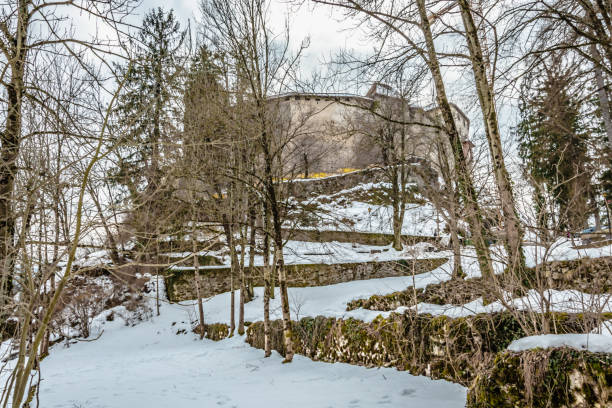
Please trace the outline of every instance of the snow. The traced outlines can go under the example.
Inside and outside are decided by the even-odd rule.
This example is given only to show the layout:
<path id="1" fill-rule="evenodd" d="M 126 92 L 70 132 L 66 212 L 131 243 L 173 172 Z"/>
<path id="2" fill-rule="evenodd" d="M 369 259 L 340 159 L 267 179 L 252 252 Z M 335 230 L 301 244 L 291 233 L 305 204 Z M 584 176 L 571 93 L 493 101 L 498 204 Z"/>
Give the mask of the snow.
<path id="1" fill-rule="evenodd" d="M 548 334 L 544 335 L 530 336 L 513 341 L 508 347 L 508 350 L 515 351 L 521 351 L 538 348 L 547 348 L 568 347 L 580 350 L 585 350 L 593 352 L 612 353 L 612 336 L 608 336 L 599 334 Z"/>
<path id="2" fill-rule="evenodd" d="M 261 350 L 253 349 L 239 336 L 218 342 L 198 339 L 190 330 L 196 318 L 195 301 L 176 304 L 162 304 L 160 315 L 134 325 L 123 306 L 104 312 L 94 320 L 92 338 L 102 334 L 97 341 L 54 345 L 50 355 L 41 362 L 42 381 L 40 392 L 42 406 L 58 408 L 140 406 L 153 408 L 170 406 L 181 407 L 221 406 L 236 407 L 351 407 L 400 406 L 439 408 L 464 407 L 467 389 L 454 383 L 415 376 L 390 368 L 371 369 L 340 363 L 333 364 L 318 362 L 296 355 L 292 364 L 281 364 L 282 359 L 275 351 L 271 358 L 265 359 Z M 451 251 L 427 252 L 423 243 L 398 252 L 389 246 L 374 246 L 335 242 L 320 243 L 316 242 L 288 241 L 284 249 L 285 264 L 323 264 L 433 258 L 449 258 L 448 262 L 433 271 L 417 275 L 357 281 L 319 287 L 289 288 L 288 292 L 292 319 L 319 315 L 338 318 L 354 318 L 368 322 L 380 315 L 387 316 L 390 312 L 361 309 L 346 311 L 346 304 L 352 300 L 404 290 L 409 287 L 420 288 L 451 279 L 452 255 Z M 306 202 L 317 203 L 322 210 L 315 229 L 386 233 L 392 233 L 391 207 L 345 200 L 341 197 L 358 189 L 381 188 L 381 183 L 366 183 L 330 196 L 321 196 Z M 518 310 L 537 310 L 579 312 L 591 311 L 612 312 L 611 295 L 590 295 L 574 290 L 537 292 L 532 290 L 523 297 L 506 301 Z M 582 350 L 612 352 L 612 322 L 602 323 L 599 333 L 567 335 L 548 335 L 527 337 L 513 342 L 507 349 L 516 351 L 539 347 L 572 347 Z M 524 247 L 527 264 L 533 266 L 545 261 L 612 256 L 612 246 L 576 250 L 569 239 L 561 238 L 549 248 L 532 244 Z M 432 236 L 444 226 L 437 221 L 434 206 L 410 204 L 407 208 L 402 234 Z M 421 303 L 413 307 L 420 313 L 456 317 L 506 310 L 499 300 L 485 306 L 480 298 L 464 305 L 438 305 Z M 230 293 L 224 293 L 204 300 L 205 320 L 210 323 L 230 323 Z M 263 288 L 256 287 L 254 300 L 245 305 L 245 321 L 263 321 Z M 462 266 L 468 278 L 480 277 L 480 273 L 473 248 L 462 250 Z M 106 253 L 98 250 L 80 261 L 81 266 L 90 266 L 108 261 Z M 270 305 L 270 319 L 281 319 L 280 294 L 277 287 Z M 503 247 L 492 247 L 498 259 L 503 259 Z M 503 272 L 503 264 L 497 260 L 494 264 L 496 274 Z M 5 341 L 0 350 L 8 354 L 11 346 Z M 262 255 L 255 255 L 255 265 L 263 265 Z M 229 258 L 220 256 L 225 266 L 229 266 Z M 105 319 L 112 311 L 115 317 L 112 322 Z M 395 312 L 404 312 L 409 307 L 400 307 Z M 190 253 L 175 253 L 187 257 Z"/>
<path id="3" fill-rule="evenodd" d="M 152 408 L 225 406 L 250 408 L 287 406 L 298 407 L 353 407 L 402 406 L 436 408 L 459 408 L 465 405 L 466 389 L 458 384 L 416 376 L 390 368 L 368 368 L 339 363 L 333 364 L 318 362 L 296 355 L 292 364 L 281 364 L 282 357 L 275 352 L 270 358 L 264 358 L 262 350 L 252 348 L 239 336 L 218 342 L 199 340 L 190 330 L 194 311 L 190 305 L 163 304 L 160 315 L 128 328 L 120 318 L 106 322 L 107 311 L 97 318 L 98 331 L 104 330 L 100 338 L 92 342 L 79 342 L 67 348 L 62 345 L 53 346 L 50 356 L 41 362 L 42 383 L 40 391 L 41 406 L 57 408 L 87 407 L 94 408 L 131 406 Z M 209 313 L 207 321 L 215 321 Z"/>
<path id="4" fill-rule="evenodd" d="M 589 294 L 574 290 L 547 290 L 542 293 L 531 289 L 526 296 L 512 299 L 508 293 L 507 305 L 518 310 L 529 310 L 543 312 L 556 312 L 579 313 L 592 312 L 601 313 L 612 312 L 612 294 Z M 443 315 L 454 318 L 469 316 L 480 313 L 490 313 L 499 312 L 507 309 L 500 300 L 484 305 L 481 297 L 464 305 L 441 305 L 425 303 L 420 303 L 415 307 L 419 313 L 428 313 L 434 315 Z M 406 308 L 398 308 L 395 312 L 401 312 Z"/>
<path id="5" fill-rule="evenodd" d="M 413 275 L 407 270 L 405 276 L 355 281 L 317 287 L 296 287 L 288 288 L 288 294 L 292 319 L 298 319 L 302 317 L 319 315 L 338 318 L 353 318 L 365 321 L 371 321 L 379 315 L 388 316 L 389 312 L 383 312 L 359 308 L 351 311 L 346 311 L 346 304 L 355 299 L 366 299 L 374 295 L 382 295 L 404 290 L 411 287 L 424 288 L 428 285 L 450 280 L 452 276 L 452 254 L 448 251 L 430 253 L 418 251 L 419 245 L 404 250 L 405 258 L 411 259 L 429 256 L 449 258 L 448 262 L 429 272 Z M 230 324 L 230 293 L 222 293 L 205 300 L 205 311 L 208 321 Z M 255 299 L 245 305 L 245 321 L 263 321 L 263 287 L 254 287 Z M 468 278 L 481 277 L 473 249 L 465 249 L 462 258 L 462 267 Z M 275 298 L 270 300 L 270 311 L 271 319 L 282 319 L 279 288 L 275 288 Z M 448 313 L 453 314 L 456 309 L 462 306 L 448 306 L 431 305 L 436 311 L 427 310 L 421 303 L 418 307 L 419 312 L 437 314 L 443 314 L 448 308 Z M 474 306 L 474 312 L 487 312 L 487 308 Z M 494 263 L 497 274 L 503 270 L 500 264 Z M 190 305 L 194 311 L 195 302 L 181 302 L 185 306 Z M 236 299 L 240 298 L 240 291 L 236 290 Z M 403 312 L 406 308 L 402 307 L 395 312 Z M 465 307 L 463 313 L 470 313 Z M 236 320 L 238 317 L 238 310 L 236 310 Z"/>
<path id="6" fill-rule="evenodd" d="M 101 265 L 111 263 L 110 259 L 106 250 L 100 250 L 85 255 L 75 262 L 76 265 L 83 267 L 89 267 Z"/>
<path id="7" fill-rule="evenodd" d="M 390 184 L 382 182 L 376 183 L 366 183 L 329 195 L 320 195 L 315 198 L 306 200 L 303 204 L 316 204 L 319 209 L 317 213 L 317 226 L 300 227 L 304 229 L 314 229 L 321 230 L 367 232 L 393 234 L 392 217 L 393 211 L 391 205 L 384 206 L 344 199 L 346 196 L 359 191 L 365 191 L 376 189 L 388 188 Z M 402 227 L 402 234 L 408 235 L 433 237 L 436 231 L 441 231 L 444 222 L 437 223 L 435 208 L 429 203 L 424 204 L 406 204 L 404 223 Z M 285 227 L 293 227 L 290 223 Z"/>
<path id="8" fill-rule="evenodd" d="M 344 318 L 350 317 L 365 321 L 371 321 L 382 312 L 360 309 L 346 312 L 346 306 L 348 302 L 356 298 L 367 298 L 373 295 L 393 292 L 405 289 L 413 284 L 413 276 L 411 276 L 354 281 L 319 287 L 288 288 L 288 294 L 292 319 L 298 319 L 303 317 L 321 315 L 329 317 Z M 212 297 L 207 300 L 204 307 L 207 320 L 213 322 L 230 323 L 230 293 L 224 293 Z M 263 288 L 255 287 L 255 299 L 245 305 L 245 321 L 263 321 Z M 450 279 L 450 273 L 443 266 L 430 272 L 414 276 L 414 283 L 416 287 L 420 287 Z M 271 299 L 270 308 L 271 319 L 282 319 L 279 288 L 275 288 L 275 298 Z M 191 302 L 182 302 L 183 306 L 195 305 Z M 236 299 L 239 299 L 239 291 L 236 291 Z M 238 310 L 236 310 L 236 320 L 238 316 Z"/>
<path id="9" fill-rule="evenodd" d="M 540 245 L 524 245 L 523 250 L 525 255 L 527 266 L 532 267 L 544 262 L 555 261 L 571 260 L 583 258 L 597 258 L 601 257 L 612 256 L 612 244 L 598 248 L 593 248 L 575 249 L 572 244 L 571 240 L 567 238 L 560 238 L 548 247 Z M 580 240 L 576 240 L 576 244 L 580 244 Z"/>
<path id="10" fill-rule="evenodd" d="M 374 295 L 383 295 L 413 287 L 418 288 L 424 288 L 428 285 L 450 280 L 452 276 L 452 256 L 449 252 L 431 253 L 437 257 L 448 257 L 449 261 L 429 272 L 413 275 L 407 270 L 406 276 L 354 281 L 318 287 L 296 287 L 288 288 L 288 294 L 292 319 L 297 319 L 308 316 L 312 317 L 319 315 L 337 318 L 353 318 L 368 322 L 380 315 L 388 316 L 390 312 L 383 312 L 359 308 L 351 311 L 346 311 L 347 303 L 355 299 L 366 299 Z M 229 324 L 230 318 L 230 293 L 222 293 L 205 300 L 205 313 L 209 321 Z M 263 287 L 254 287 L 255 299 L 245 305 L 245 321 L 263 321 Z M 462 260 L 462 266 L 468 277 L 480 277 L 480 272 L 476 261 L 472 256 L 474 251 L 466 250 Z M 279 290 L 275 287 L 275 298 L 270 300 L 270 311 L 271 319 L 282 319 Z M 451 314 L 462 306 L 448 306 L 430 305 L 437 310 L 427 310 L 423 303 L 418 305 L 419 312 L 437 314 L 442 314 L 446 311 Z M 480 300 L 480 306 L 475 305 L 473 309 L 475 313 L 488 311 L 491 306 L 484 307 Z M 182 302 L 185 306 L 190 305 L 195 311 L 195 305 L 194 301 Z M 407 308 L 401 307 L 395 312 L 402 312 Z M 236 290 L 236 299 L 239 299 L 240 291 Z M 471 312 L 464 307 L 463 313 Z M 236 320 L 238 317 L 238 310 L 236 310 Z M 499 266 L 496 271 L 502 272 Z"/>
<path id="11" fill-rule="evenodd" d="M 119 316 L 113 322 L 106 322 L 107 310 L 95 320 L 93 338 L 104 329 L 100 338 L 92 342 L 78 342 L 67 348 L 62 344 L 54 346 L 50 355 L 41 364 L 42 382 L 40 397 L 44 406 L 61 408 L 88 407 L 145 406 L 153 408 L 172 406 L 182 407 L 209 406 L 263 407 L 291 405 L 297 407 L 371 407 L 379 405 L 437 408 L 442 407 L 464 407 L 467 389 L 455 384 L 418 377 L 390 368 L 369 369 L 340 363 L 332 364 L 313 361 L 298 355 L 290 365 L 281 364 L 282 358 L 276 353 L 266 360 L 261 350 L 253 349 L 239 336 L 216 343 L 208 340 L 199 341 L 190 330 L 196 315 L 194 301 L 178 304 L 163 304 L 160 315 L 129 328 Z M 352 299 L 397 291 L 413 285 L 417 288 L 450 279 L 452 260 L 433 271 L 418 275 L 349 282 L 321 287 L 289 288 L 292 318 L 321 315 L 346 318 L 351 316 L 369 322 L 381 312 L 361 309 L 346 312 L 346 303 Z M 208 322 L 228 322 L 230 295 L 226 293 L 209 298 L 205 303 L 205 317 Z M 580 307 L 585 304 L 596 304 L 595 300 L 575 291 L 551 291 L 545 295 L 553 299 L 553 307 Z M 447 314 L 475 313 L 500 308 L 495 304 L 483 306 L 480 299 L 463 306 L 419 305 L 419 312 L 431 312 L 435 307 Z M 262 288 L 255 288 L 256 299 L 246 305 L 245 320 L 252 321 L 262 320 Z M 465 255 L 462 259 L 468 275 L 474 277 L 480 275 L 475 260 Z M 599 335 L 590 334 L 589 347 L 603 347 L 612 343 L 612 335 L 603 341 Z M 530 343 L 524 339 L 512 347 L 536 347 L 559 344 L 559 340 L 549 338 L 546 343 Z M 271 302 L 271 319 L 281 318 L 279 291 Z M 533 306 L 538 299 L 533 292 L 516 303 Z M 586 344 L 585 335 L 571 344 Z M 562 343 L 572 343 L 566 336 Z M 121 307 L 113 309 L 119 314 Z"/>
<path id="12" fill-rule="evenodd" d="M 286 265 L 299 264 L 326 264 L 371 262 L 390 261 L 402 259 L 413 259 L 446 258 L 452 255 L 448 251 L 430 252 L 425 251 L 429 244 L 423 243 L 408 247 L 401 251 L 396 251 L 391 245 L 383 246 L 366 245 L 334 241 L 327 242 L 287 241 L 283 249 L 284 260 Z M 203 269 L 225 268 L 230 266 L 231 260 L 229 256 L 219 256 L 214 252 L 208 252 L 209 255 L 217 255 L 224 265 L 199 267 Z M 254 255 L 254 266 L 260 266 L 264 265 L 263 255 Z M 171 266 L 171 270 L 193 270 L 193 266 Z M 170 255 L 181 255 L 186 258 L 191 253 L 174 253 Z M 245 266 L 249 265 L 247 248 L 245 256 Z"/>

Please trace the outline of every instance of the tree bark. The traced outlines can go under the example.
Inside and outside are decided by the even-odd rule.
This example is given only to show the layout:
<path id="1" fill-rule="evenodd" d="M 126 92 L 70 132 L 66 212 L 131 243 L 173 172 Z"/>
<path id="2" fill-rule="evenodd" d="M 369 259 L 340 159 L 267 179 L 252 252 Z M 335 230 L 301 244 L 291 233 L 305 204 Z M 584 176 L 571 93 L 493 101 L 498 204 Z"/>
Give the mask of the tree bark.
<path id="1" fill-rule="evenodd" d="M 461 246 L 458 234 L 458 210 L 457 195 L 453 190 L 451 193 L 449 209 L 449 226 L 451 237 L 451 242 L 453 253 L 453 278 L 458 279 L 464 277 L 461 261 Z"/>
<path id="2" fill-rule="evenodd" d="M 485 125 L 485 130 L 491 155 L 493 170 L 499 194 L 502 213 L 504 220 L 506 250 L 508 254 L 508 265 L 511 271 L 519 272 L 525 269 L 525 258 L 522 250 L 523 232 L 516 208 L 510 178 L 505 165 L 493 90 L 487 78 L 486 68 L 476 26 L 474 22 L 469 2 L 468 0 L 459 0 L 459 4 L 466 35 L 478 95 Z"/>
<path id="3" fill-rule="evenodd" d="M 405 198 L 400 187 L 400 180 L 401 176 L 398 174 L 400 170 L 398 165 L 394 165 L 388 170 L 392 172 L 391 180 L 393 217 L 392 215 L 393 224 L 393 248 L 400 252 L 403 248 L 401 235 L 403 220 L 402 202 Z"/>
<path id="4" fill-rule="evenodd" d="M 195 236 L 195 230 L 193 235 L 192 233 L 192 246 L 193 256 L 194 278 L 197 299 L 199 319 L 200 330 L 199 332 L 200 336 L 200 340 L 202 340 L 204 336 L 204 330 L 205 326 L 204 319 L 203 303 L 201 293 L 201 282 L 199 272 L 199 261 L 196 241 Z"/>
<path id="5" fill-rule="evenodd" d="M 254 269 L 254 263 L 256 247 L 256 207 L 253 201 L 250 206 L 249 215 L 249 261 L 247 293 L 245 293 L 249 296 L 246 297 L 245 302 L 251 301 L 254 297 L 253 279 Z"/>
<path id="6" fill-rule="evenodd" d="M 602 71 L 598 62 L 594 62 L 594 70 L 597 87 L 598 97 L 603 120 L 610 149 L 612 149 L 612 120 L 610 112 L 610 104 Z M 601 56 L 595 44 L 591 44 L 590 49 L 594 61 L 601 61 Z"/>
<path id="7" fill-rule="evenodd" d="M 244 323 L 244 309 L 246 293 L 245 277 L 244 270 L 244 263 L 246 247 L 246 240 L 244 228 L 241 227 L 241 242 L 240 261 L 239 265 L 240 277 L 240 291 L 239 308 L 238 331 L 239 336 L 245 334 Z"/>
<path id="8" fill-rule="evenodd" d="M 233 231 L 232 224 L 228 220 L 226 214 L 223 214 L 223 226 L 230 253 L 230 260 L 231 264 L 230 269 L 230 316 L 230 332 L 229 337 L 232 337 L 235 330 L 235 297 L 234 282 L 235 270 L 238 264 L 238 261 L 234 244 L 233 235 Z"/>
<path id="9" fill-rule="evenodd" d="M 288 301 L 286 275 L 284 264 L 283 251 L 282 226 L 281 215 L 278 201 L 279 197 L 274 181 L 273 172 L 272 168 L 274 159 L 270 151 L 270 138 L 266 126 L 265 115 L 262 115 L 263 125 L 261 138 L 264 156 L 265 176 L 265 186 L 268 204 L 272 223 L 274 238 L 275 267 L 279 281 L 280 294 L 281 298 L 281 306 L 283 318 L 283 328 L 285 348 L 285 358 L 283 362 L 287 363 L 291 362 L 293 357 L 292 344 L 290 312 Z"/>
<path id="10" fill-rule="evenodd" d="M 424 0 L 416 0 L 421 20 L 421 26 L 425 39 L 428 57 L 427 61 L 435 84 L 437 102 L 441 112 L 453 154 L 457 175 L 457 182 L 460 192 L 464 198 L 467 211 L 467 217 L 472 233 L 472 238 L 483 277 L 493 277 L 493 270 L 489 252 L 484 237 L 484 227 L 481 213 L 477 199 L 477 194 L 473 184 L 466 158 L 463 152 L 463 148 L 447 96 L 434 44 L 433 37 L 426 10 Z"/>
<path id="11" fill-rule="evenodd" d="M 269 258 L 270 252 L 269 225 L 269 218 L 267 202 L 264 202 L 264 251 L 263 258 L 264 266 L 263 270 L 264 288 L 264 296 L 263 300 L 264 312 L 264 345 L 265 357 L 269 357 L 271 354 L 271 336 L 270 317 L 269 313 L 270 307 L 270 262 Z"/>
<path id="12" fill-rule="evenodd" d="M 13 285 L 14 252 L 13 243 L 15 236 L 14 216 L 12 207 L 15 179 L 17 171 L 17 160 L 20 148 L 22 123 L 22 103 L 25 90 L 24 86 L 25 64 L 27 56 L 27 37 L 30 18 L 27 0 L 19 0 L 17 11 L 18 15 L 15 33 L 12 38 L 13 58 L 9 63 L 11 70 L 10 82 L 6 85 L 7 111 L 5 130 L 0 133 L 0 264 L 2 268 L 2 275 L 1 288 L 3 296 L 10 296 Z"/>

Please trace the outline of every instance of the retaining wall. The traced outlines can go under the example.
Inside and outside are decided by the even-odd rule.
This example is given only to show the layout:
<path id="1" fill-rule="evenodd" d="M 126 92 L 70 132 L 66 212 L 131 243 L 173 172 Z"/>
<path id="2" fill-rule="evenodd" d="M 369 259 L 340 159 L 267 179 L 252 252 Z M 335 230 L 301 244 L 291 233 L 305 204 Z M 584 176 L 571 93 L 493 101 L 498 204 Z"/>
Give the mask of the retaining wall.
<path id="1" fill-rule="evenodd" d="M 288 287 L 300 287 L 321 286 L 357 280 L 402 276 L 428 272 L 448 262 L 448 258 L 433 258 L 431 259 L 406 259 L 390 261 L 328 264 L 308 264 L 286 265 L 287 271 Z M 194 270 L 173 270 L 166 273 L 165 280 L 169 300 L 173 302 L 195 299 Z M 230 267 L 220 268 L 201 268 L 199 272 L 201 284 L 202 297 L 208 297 L 230 291 Z M 253 268 L 253 276 L 249 277 L 253 280 L 254 286 L 263 286 L 263 267 L 257 266 Z"/>

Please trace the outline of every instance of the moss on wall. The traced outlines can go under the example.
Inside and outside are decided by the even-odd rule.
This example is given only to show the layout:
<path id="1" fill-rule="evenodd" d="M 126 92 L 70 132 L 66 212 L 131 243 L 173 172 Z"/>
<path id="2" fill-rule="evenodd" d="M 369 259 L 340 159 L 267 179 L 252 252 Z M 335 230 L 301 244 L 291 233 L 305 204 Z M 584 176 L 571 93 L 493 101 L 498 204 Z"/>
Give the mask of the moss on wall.
<path id="1" fill-rule="evenodd" d="M 469 386 L 478 374 L 489 367 L 498 352 L 503 352 L 512 341 L 525 336 L 518 321 L 510 312 L 483 314 L 455 319 L 447 317 L 407 312 L 403 314 L 391 313 L 388 318 L 378 317 L 370 324 L 354 319 L 339 319 L 323 317 L 308 317 L 292 323 L 293 345 L 295 352 L 316 360 L 331 362 L 342 362 L 370 366 L 390 366 L 409 371 L 413 374 L 445 379 Z M 586 319 L 580 315 L 560 313 L 549 316 L 554 320 L 559 333 L 576 333 L 596 324 L 596 319 Z M 247 342 L 257 348 L 264 348 L 263 322 L 255 322 L 247 329 Z M 281 321 L 272 321 L 271 347 L 284 355 L 284 346 Z"/>
<path id="2" fill-rule="evenodd" d="M 290 239 L 309 242 L 330 242 L 334 241 L 360 244 L 365 245 L 371 245 L 380 246 L 389 245 L 393 240 L 393 235 L 391 234 L 365 232 L 312 230 L 300 229 L 283 229 L 283 235 L 285 239 Z M 428 242 L 434 244 L 439 242 L 439 238 L 435 237 L 424 236 L 402 235 L 403 241 L 409 245 L 414 245 L 421 242 Z"/>
<path id="3" fill-rule="evenodd" d="M 358 280 L 417 274 L 430 271 L 447 262 L 448 258 L 432 258 L 430 259 L 404 260 L 376 262 L 329 264 L 309 264 L 287 265 L 288 286 L 295 287 L 320 286 Z M 169 300 L 174 302 L 195 299 L 194 270 L 181 270 L 179 271 L 170 271 L 164 276 Z M 230 290 L 230 267 L 222 268 L 203 268 L 199 270 L 202 286 L 202 296 L 207 297 L 226 292 Z M 255 267 L 252 279 L 255 286 L 263 286 L 263 267 Z"/>
<path id="4" fill-rule="evenodd" d="M 229 326 L 226 324 L 218 323 L 209 324 L 205 325 L 205 337 L 209 339 L 214 341 L 218 341 L 227 338 L 229 334 Z"/>
<path id="5" fill-rule="evenodd" d="M 468 408 L 513 408 L 520 407 L 545 408 L 552 407 L 595 408 L 612 407 L 612 354 L 593 353 L 565 348 L 537 349 L 518 352 L 501 352 L 495 358 L 490 368 L 478 375 L 468 394 Z"/>
<path id="6" fill-rule="evenodd" d="M 545 279 L 548 287 L 559 290 L 570 289 L 576 289 L 588 293 L 612 293 L 612 257 L 602 257 L 598 258 L 584 258 L 572 260 L 548 262 L 535 268 L 528 268 L 525 274 L 524 285 L 528 288 L 534 287 L 535 283 L 541 278 Z"/>
<path id="7" fill-rule="evenodd" d="M 523 279 L 524 289 L 536 289 L 538 282 L 547 288 L 559 290 L 573 289 L 580 290 L 586 293 L 612 293 L 612 257 L 605 257 L 601 258 L 585 258 L 578 260 L 549 262 L 537 268 L 528 268 L 525 272 Z M 491 292 L 490 287 L 491 283 L 481 278 L 473 279 L 455 279 L 435 284 L 430 284 L 424 289 L 416 289 L 410 288 L 384 295 L 375 295 L 365 299 L 355 299 L 347 304 L 347 310 L 362 308 L 373 310 L 386 311 L 394 310 L 401 306 L 411 306 L 419 302 L 424 302 L 442 305 L 447 304 L 463 305 Z"/>

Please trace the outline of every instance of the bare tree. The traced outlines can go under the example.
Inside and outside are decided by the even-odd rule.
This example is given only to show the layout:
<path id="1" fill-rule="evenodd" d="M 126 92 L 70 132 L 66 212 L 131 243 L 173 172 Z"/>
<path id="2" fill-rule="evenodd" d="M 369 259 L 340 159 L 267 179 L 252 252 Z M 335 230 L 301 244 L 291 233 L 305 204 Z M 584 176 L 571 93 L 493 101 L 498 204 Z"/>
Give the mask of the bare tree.
<path id="1" fill-rule="evenodd" d="M 24 139 L 23 122 L 24 109 L 34 105 L 45 111 L 49 107 L 45 102 L 49 96 L 44 87 L 36 83 L 36 75 L 29 75 L 37 71 L 36 64 L 46 55 L 64 53 L 79 63 L 86 72 L 93 74 L 86 61 L 86 53 L 94 57 L 114 54 L 112 44 L 96 38 L 89 40 L 73 36 L 73 30 L 64 24 L 63 11 L 76 10 L 87 14 L 114 27 L 121 25 L 124 18 L 131 11 L 131 0 L 114 0 L 104 4 L 92 1 L 88 1 L 77 4 L 72 2 L 60 3 L 53 1 L 18 0 L 3 5 L 0 20 L 0 56 L 2 87 L 8 96 L 3 102 L 5 123 L 4 128 L 0 134 L 1 141 L 0 158 L 0 254 L 3 272 L 2 276 L 3 294 L 9 294 L 12 285 L 15 251 L 11 246 L 16 238 L 14 207 L 15 180 L 19 171 L 18 166 L 19 153 Z"/>
<path id="2" fill-rule="evenodd" d="M 486 72 L 494 68 L 489 67 L 484 57 L 479 33 L 473 17 L 471 2 L 467 0 L 460 0 L 458 3 L 460 8 L 473 71 L 478 95 L 485 125 L 485 131 L 489 145 L 492 164 L 499 195 L 504 222 L 506 247 L 508 254 L 508 264 L 512 271 L 521 271 L 526 266 L 522 249 L 523 231 L 517 212 L 510 178 L 505 164 L 504 153 L 502 146 L 493 86 Z"/>
<path id="3" fill-rule="evenodd" d="M 444 128 L 444 133 L 448 138 L 452 150 L 453 158 L 457 171 L 458 187 L 466 207 L 466 217 L 469 223 L 477 256 L 482 273 L 486 276 L 492 276 L 493 272 L 488 248 L 485 241 L 485 232 L 477 195 L 470 174 L 466 156 L 463 151 L 463 147 L 451 106 L 447 96 L 440 66 L 439 56 L 434 44 L 434 34 L 432 30 L 432 23 L 435 19 L 435 14 L 429 15 L 427 7 L 423 0 L 419 0 L 413 5 L 387 4 L 382 2 L 337 1 L 314 0 L 314 2 L 343 8 L 356 15 L 360 15 L 373 24 L 372 32 L 387 43 L 393 38 L 397 37 L 401 45 L 395 48 L 395 56 L 402 53 L 421 58 L 429 69 L 436 92 L 436 100 Z M 420 38 L 414 38 L 414 29 L 418 33 Z"/>

